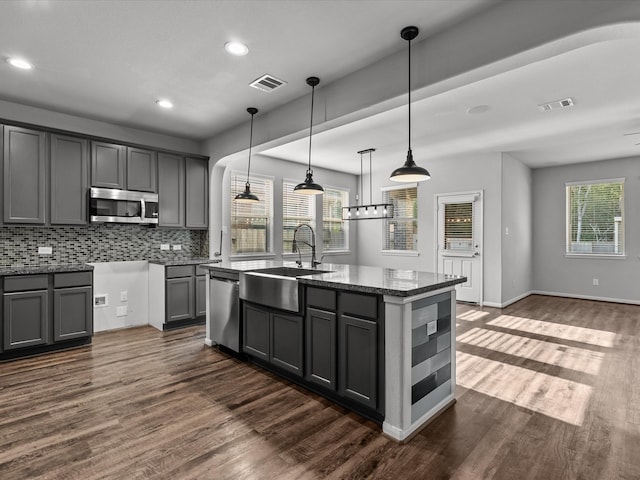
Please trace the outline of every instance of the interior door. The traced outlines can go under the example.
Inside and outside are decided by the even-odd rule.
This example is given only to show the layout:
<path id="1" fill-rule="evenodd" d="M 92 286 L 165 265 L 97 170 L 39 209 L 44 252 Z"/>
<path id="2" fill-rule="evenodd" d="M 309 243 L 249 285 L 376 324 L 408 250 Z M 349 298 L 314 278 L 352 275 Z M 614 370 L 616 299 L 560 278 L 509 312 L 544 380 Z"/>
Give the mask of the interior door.
<path id="1" fill-rule="evenodd" d="M 437 236 L 437 263 L 439 273 L 467 276 L 467 281 L 456 286 L 456 298 L 460 301 L 482 304 L 482 191 L 459 194 L 437 195 L 437 224 L 436 228 Z"/>

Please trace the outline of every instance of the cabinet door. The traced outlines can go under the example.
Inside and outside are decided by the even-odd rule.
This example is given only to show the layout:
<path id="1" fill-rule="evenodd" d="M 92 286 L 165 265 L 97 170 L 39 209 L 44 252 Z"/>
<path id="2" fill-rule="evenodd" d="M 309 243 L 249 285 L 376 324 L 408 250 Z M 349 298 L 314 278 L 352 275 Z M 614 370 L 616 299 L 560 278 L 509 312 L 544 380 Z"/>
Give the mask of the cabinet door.
<path id="1" fill-rule="evenodd" d="M 185 167 L 184 158 L 180 156 L 163 153 L 158 153 L 158 185 L 159 207 L 159 226 L 172 227 L 185 227 L 185 197 L 184 193 L 185 187 Z"/>
<path id="2" fill-rule="evenodd" d="M 269 339 L 270 325 L 269 312 L 260 309 L 244 303 L 243 312 L 243 351 L 262 360 L 269 361 L 270 355 L 269 347 L 270 345 Z"/>
<path id="3" fill-rule="evenodd" d="M 91 147 L 91 182 L 92 186 L 96 187 L 124 189 L 126 184 L 125 179 L 125 147 L 120 145 L 101 142 L 92 142 Z"/>
<path id="4" fill-rule="evenodd" d="M 195 313 L 196 317 L 205 316 L 206 314 L 206 276 L 195 276 Z"/>
<path id="5" fill-rule="evenodd" d="M 45 133 L 37 131 L 5 125 L 4 130 L 3 194 L 4 206 L 4 223 L 10 223 L 45 224 L 46 192 Z"/>
<path id="6" fill-rule="evenodd" d="M 203 229 L 208 227 L 208 167 L 207 161 L 199 159 L 190 158 L 186 158 L 186 219 L 185 223 L 187 228 L 198 229 Z"/>
<path id="7" fill-rule="evenodd" d="M 181 278 L 166 279 L 166 307 L 167 311 L 166 318 L 168 322 L 173 321 L 190 319 L 194 318 L 194 281 L 193 277 L 185 277 Z"/>
<path id="8" fill-rule="evenodd" d="M 376 408 L 377 404 L 377 326 L 376 322 L 352 317 L 342 314 L 339 319 L 339 393 L 344 397 L 349 398 L 369 407 Z"/>
<path id="9" fill-rule="evenodd" d="M 270 362 L 275 365 L 292 373 L 303 376 L 303 320 L 301 316 L 297 316 L 277 313 L 271 313 L 271 337 Z"/>
<path id="10" fill-rule="evenodd" d="M 52 134 L 50 138 L 50 157 L 51 169 L 50 192 L 51 225 L 84 225 L 88 223 L 87 206 L 87 191 L 89 184 L 88 141 L 83 139 Z"/>
<path id="11" fill-rule="evenodd" d="M 28 292 L 4 293 L 3 298 L 4 304 L 3 308 L 4 318 L 4 349 L 9 350 L 39 345 L 48 343 L 49 336 L 48 331 L 48 291 L 32 291 Z"/>
<path id="12" fill-rule="evenodd" d="M 54 290 L 54 315 L 53 319 L 54 331 L 53 339 L 55 342 L 70 339 L 91 336 L 93 332 L 92 287 L 86 286 L 84 287 L 79 287 L 60 289 Z"/>
<path id="13" fill-rule="evenodd" d="M 153 192 L 157 192 L 157 165 L 156 152 L 137 148 L 127 147 L 127 160 L 126 164 L 127 176 L 127 189 L 131 190 Z"/>
<path id="14" fill-rule="evenodd" d="M 318 384 L 335 391 L 337 389 L 336 378 L 336 313 L 311 308 L 307 308 L 305 320 L 306 367 L 305 377 L 307 381 Z"/>

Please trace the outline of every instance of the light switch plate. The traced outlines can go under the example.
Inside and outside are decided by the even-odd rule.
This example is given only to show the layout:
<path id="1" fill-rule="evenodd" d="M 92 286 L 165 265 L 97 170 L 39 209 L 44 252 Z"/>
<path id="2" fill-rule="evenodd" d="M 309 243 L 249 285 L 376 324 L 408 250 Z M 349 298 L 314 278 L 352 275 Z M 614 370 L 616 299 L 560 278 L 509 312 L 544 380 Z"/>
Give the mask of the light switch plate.
<path id="1" fill-rule="evenodd" d="M 180 244 L 174 244 L 172 247 L 174 251 L 182 250 L 182 245 Z"/>
<path id="2" fill-rule="evenodd" d="M 38 254 L 41 255 L 51 255 L 52 253 L 52 247 L 48 246 L 39 246 L 38 249 Z"/>
<path id="3" fill-rule="evenodd" d="M 116 310 L 116 316 L 119 317 L 126 316 L 127 314 L 127 306 L 118 306 Z"/>
<path id="4" fill-rule="evenodd" d="M 433 321 L 428 323 L 427 324 L 427 334 L 430 335 L 435 334 L 437 331 L 437 321 Z"/>
<path id="5" fill-rule="evenodd" d="M 120 301 L 123 302 L 127 302 L 128 300 L 128 291 L 121 291 L 120 294 Z"/>
<path id="6" fill-rule="evenodd" d="M 166 251 L 170 250 L 170 244 L 161 244 L 160 247 L 161 250 Z"/>

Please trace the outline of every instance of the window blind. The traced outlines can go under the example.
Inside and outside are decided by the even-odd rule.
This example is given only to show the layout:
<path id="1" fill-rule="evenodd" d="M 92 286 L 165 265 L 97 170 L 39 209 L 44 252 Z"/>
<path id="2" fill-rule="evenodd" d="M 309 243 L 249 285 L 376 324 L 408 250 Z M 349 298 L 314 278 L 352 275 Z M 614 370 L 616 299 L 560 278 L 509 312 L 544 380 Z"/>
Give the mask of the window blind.
<path id="1" fill-rule="evenodd" d="M 283 253 L 287 253 L 292 252 L 292 243 L 294 231 L 297 226 L 303 223 L 307 223 L 315 229 L 315 196 L 311 195 L 298 194 L 294 192 L 294 188 L 298 182 L 283 181 Z M 312 240 L 311 233 L 308 229 L 304 228 L 297 234 L 296 239 L 311 244 Z M 302 251 L 304 252 L 306 247 L 302 245 Z"/>
<path id="2" fill-rule="evenodd" d="M 342 207 L 348 205 L 348 191 L 329 187 L 325 187 L 325 192 L 323 196 L 323 251 L 340 250 L 348 250 L 348 222 L 342 219 Z"/>
<path id="3" fill-rule="evenodd" d="M 444 238 L 440 243 L 445 250 L 466 251 L 470 251 L 474 249 L 473 232 L 473 202 L 462 202 L 460 203 L 450 203 L 444 204 L 444 217 L 442 221 Z"/>
<path id="4" fill-rule="evenodd" d="M 599 255 L 624 255 L 624 180 L 582 183 L 571 183 L 566 185 L 567 230 L 566 253 L 572 254 Z"/>
<path id="5" fill-rule="evenodd" d="M 392 203 L 394 210 L 394 218 L 384 220 L 383 250 L 400 250 L 413 251 L 417 250 L 417 218 L 418 213 L 417 194 L 417 187 L 409 187 L 403 188 L 383 190 L 382 195 L 384 203 Z"/>
<path id="6" fill-rule="evenodd" d="M 271 249 L 272 202 L 273 182 L 267 178 L 253 176 L 250 178 L 251 190 L 261 200 L 257 203 L 239 203 L 233 201 L 236 195 L 244 191 L 246 180 L 246 175 L 233 173 L 231 177 L 230 199 L 231 211 L 231 254 L 269 253 Z"/>

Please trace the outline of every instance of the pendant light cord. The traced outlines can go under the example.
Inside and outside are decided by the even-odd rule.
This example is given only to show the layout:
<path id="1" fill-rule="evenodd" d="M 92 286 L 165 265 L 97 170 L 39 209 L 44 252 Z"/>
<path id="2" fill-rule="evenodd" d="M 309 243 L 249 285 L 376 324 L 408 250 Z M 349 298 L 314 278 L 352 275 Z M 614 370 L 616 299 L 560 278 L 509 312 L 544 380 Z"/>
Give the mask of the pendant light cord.
<path id="1" fill-rule="evenodd" d="M 363 152 L 359 152 L 360 154 L 361 171 L 360 180 L 360 205 L 364 205 L 364 201 L 363 200 L 364 196 L 363 185 Z"/>
<path id="2" fill-rule="evenodd" d="M 409 151 L 411 151 L 411 40 L 408 40 L 408 115 L 408 141 Z"/>
<path id="3" fill-rule="evenodd" d="M 250 175 L 250 164 L 251 160 L 252 140 L 253 126 L 254 114 L 251 114 L 250 135 L 250 141 L 249 152 L 248 165 L 247 176 L 246 185 L 250 185 L 249 181 Z"/>
<path id="4" fill-rule="evenodd" d="M 370 149 L 369 152 L 369 159 L 370 177 L 370 206 L 372 203 L 372 149 Z"/>
<path id="5" fill-rule="evenodd" d="M 312 135 L 313 119 L 314 103 L 314 99 L 315 85 L 313 85 L 312 88 L 311 110 L 310 123 L 309 144 L 309 163 L 307 173 L 312 173 L 311 166 L 311 151 Z"/>

